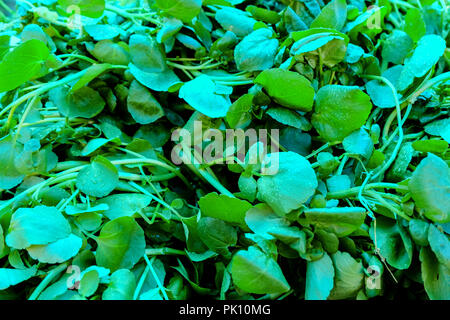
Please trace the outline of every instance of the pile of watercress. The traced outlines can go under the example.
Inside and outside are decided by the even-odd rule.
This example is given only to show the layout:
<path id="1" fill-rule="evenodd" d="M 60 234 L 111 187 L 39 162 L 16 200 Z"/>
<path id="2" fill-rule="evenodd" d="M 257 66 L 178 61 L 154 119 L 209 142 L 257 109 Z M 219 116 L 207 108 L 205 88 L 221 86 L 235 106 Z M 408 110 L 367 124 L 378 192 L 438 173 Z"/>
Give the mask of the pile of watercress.
<path id="1" fill-rule="evenodd" d="M 445 0 L 279 0 L 9 0 L 0 2 L 0 299 L 114 299 L 159 300 L 200 298 L 211 299 L 450 299 L 450 192 L 449 147 L 450 137 L 449 6 Z M 278 134 L 275 143 L 280 152 L 261 153 L 260 143 L 249 145 L 240 160 L 227 148 L 223 154 L 235 163 L 188 161 L 175 163 L 173 150 L 181 143 L 185 159 L 198 158 L 198 148 L 207 149 L 216 139 L 194 136 L 196 120 L 204 130 L 224 135 L 228 129 L 263 129 Z M 172 134 L 179 128 L 192 135 L 182 141 L 172 139 Z M 277 161 L 277 171 L 265 170 L 267 163 Z"/>

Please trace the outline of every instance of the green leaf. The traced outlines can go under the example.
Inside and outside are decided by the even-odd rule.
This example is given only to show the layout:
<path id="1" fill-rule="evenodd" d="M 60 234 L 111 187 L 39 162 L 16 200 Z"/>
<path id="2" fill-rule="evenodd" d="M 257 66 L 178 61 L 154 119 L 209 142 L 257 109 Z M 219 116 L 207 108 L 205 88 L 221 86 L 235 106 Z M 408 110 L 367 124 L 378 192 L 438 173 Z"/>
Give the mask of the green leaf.
<path id="1" fill-rule="evenodd" d="M 228 247 L 231 246 L 235 246 L 237 242 L 237 230 L 222 220 L 218 219 L 207 217 L 200 219 L 198 223 L 197 229 L 201 240 L 211 250 L 220 254 L 226 255 L 229 254 Z"/>
<path id="2" fill-rule="evenodd" d="M 247 211 L 245 220 L 250 229 L 256 234 L 267 240 L 271 240 L 278 239 L 293 249 L 299 252 L 299 254 L 305 254 L 306 250 L 306 234 L 298 228 L 293 226 L 289 226 L 289 222 L 285 219 L 275 214 L 271 208 L 265 204 L 259 204 Z"/>
<path id="3" fill-rule="evenodd" d="M 319 90 L 316 96 L 315 112 L 312 116 L 312 123 L 322 138 L 330 142 L 341 141 L 352 132 L 360 128 L 366 121 L 370 113 L 372 106 L 369 96 L 355 86 L 326 85 Z"/>
<path id="4" fill-rule="evenodd" d="M 105 211 L 103 213 L 108 219 L 113 220 L 120 217 L 127 216 L 131 217 L 132 216 L 139 211 L 145 208 L 150 204 L 151 200 L 149 196 L 143 194 L 127 193 L 123 193 L 119 194 L 115 194 L 101 199 L 96 202 L 98 203 L 107 204 L 109 208 Z"/>
<path id="5" fill-rule="evenodd" d="M 329 299 L 334 300 L 339 300 L 351 298 L 355 298 L 359 290 L 364 286 L 364 269 L 362 263 L 355 260 L 351 255 L 346 252 L 341 252 L 339 251 L 331 256 L 335 270 L 335 282 L 334 287 L 330 294 Z"/>
<path id="6" fill-rule="evenodd" d="M 331 291 L 334 285 L 334 280 L 335 272 L 332 261 L 328 254 L 324 252 L 324 254 L 319 260 L 311 261 L 307 262 L 306 280 L 305 295 L 305 300 L 326 300 L 330 294 Z"/>
<path id="7" fill-rule="evenodd" d="M 324 250 L 330 254 L 336 253 L 338 251 L 339 245 L 339 240 L 337 236 L 334 233 L 328 232 L 322 229 L 318 228 L 316 229 L 315 230 L 315 238 L 317 235 L 317 238 L 321 243 Z"/>
<path id="8" fill-rule="evenodd" d="M 130 60 L 129 51 L 127 44 L 120 42 L 116 43 L 111 40 L 103 40 L 98 42 L 97 42 L 93 48 L 87 47 L 91 54 L 101 62 L 110 64 L 115 65 L 128 65 Z"/>
<path id="9" fill-rule="evenodd" d="M 148 73 L 152 73 L 161 72 L 167 69 L 166 61 L 165 56 L 158 43 L 151 38 L 147 36 L 135 34 L 130 37 L 129 43 L 131 60 L 132 64 L 141 70 Z"/>
<path id="10" fill-rule="evenodd" d="M 102 299 L 105 300 L 132 300 L 136 286 L 136 279 L 134 275 L 130 270 L 125 269 L 121 269 L 114 272 L 111 276 L 111 280 L 109 284 L 107 289 L 103 292 Z"/>
<path id="11" fill-rule="evenodd" d="M 33 245 L 27 248 L 28 252 L 32 258 L 38 260 L 43 263 L 51 263 L 51 264 L 64 262 L 75 256 L 79 251 L 82 245 L 82 239 L 77 236 L 71 233 L 67 238 L 61 239 L 46 245 Z"/>
<path id="12" fill-rule="evenodd" d="M 292 33 L 291 36 L 295 41 L 290 50 L 291 54 L 299 58 L 306 53 L 311 53 L 315 55 L 319 55 L 323 64 L 331 68 L 343 60 L 346 55 L 347 46 L 349 42 L 348 36 L 333 29 L 316 28 Z"/>
<path id="13" fill-rule="evenodd" d="M 69 88 L 61 86 L 51 90 L 49 93 L 49 99 L 58 109 L 61 113 L 63 115 L 70 118 L 75 117 L 88 118 L 92 118 L 99 114 L 104 108 L 105 102 L 97 91 L 89 87 L 85 86 L 71 93 Z"/>
<path id="14" fill-rule="evenodd" d="M 280 152 L 280 153 L 267 154 L 263 162 L 269 169 L 269 173 L 259 178 L 257 182 L 258 188 L 258 192 L 257 196 L 260 201 L 264 201 L 278 213 L 284 215 L 295 209 L 297 209 L 313 195 L 318 185 L 316 175 L 310 164 L 305 158 L 294 152 Z M 300 179 L 297 177 L 303 177 Z"/>
<path id="15" fill-rule="evenodd" d="M 420 162 L 413 174 L 409 182 L 409 188 L 412 196 L 418 208 L 422 209 L 425 216 L 429 219 L 435 222 L 445 223 L 450 222 L 450 170 L 446 162 L 437 156 L 428 153 L 428 156 Z"/>
<path id="16" fill-rule="evenodd" d="M 374 148 L 373 142 L 370 136 L 367 131 L 361 128 L 361 129 L 355 131 L 349 135 L 344 139 L 342 143 L 345 151 L 350 154 L 360 155 L 366 159 L 370 158 Z"/>
<path id="17" fill-rule="evenodd" d="M 122 33 L 122 31 L 119 27 L 111 25 L 97 24 L 90 24 L 92 25 L 88 25 L 84 26 L 84 29 L 95 41 L 99 41 L 112 39 L 118 36 Z"/>
<path id="18" fill-rule="evenodd" d="M 24 43 L 30 40 L 35 39 L 42 41 L 43 43 L 47 45 L 48 43 L 48 36 L 42 29 L 39 25 L 35 24 L 29 24 L 24 27 L 20 36 L 21 39 Z"/>
<path id="19" fill-rule="evenodd" d="M 428 230 L 428 241 L 432 250 L 436 256 L 437 260 L 449 270 L 450 270 L 450 241 L 447 235 L 440 231 L 431 223 Z"/>
<path id="20" fill-rule="evenodd" d="M 257 21 L 249 16 L 248 13 L 238 9 L 226 6 L 228 7 L 221 7 L 216 13 L 215 18 L 224 30 L 232 31 L 236 36 L 240 37 L 244 37 L 253 32 L 253 28 Z"/>
<path id="21" fill-rule="evenodd" d="M 39 206 L 32 208 L 19 208 L 12 216 L 11 221 L 6 238 L 6 243 L 10 248 L 23 249 L 33 245 L 44 245 L 66 238 L 70 235 L 71 229 L 70 225 L 61 213 L 55 208 L 55 207 Z"/>
<path id="22" fill-rule="evenodd" d="M 79 290 L 78 290 L 81 295 L 85 297 L 89 297 L 95 293 L 100 283 L 99 274 L 96 270 L 91 270 L 87 272 L 86 272 L 81 279 L 80 283 Z"/>
<path id="23" fill-rule="evenodd" d="M 435 300 L 450 300 L 450 289 L 448 285 L 450 281 L 450 270 L 444 265 L 439 262 L 431 249 L 427 247 L 422 247 L 420 251 L 420 256 L 421 265 L 422 277 L 424 284 L 425 289 L 430 299 Z"/>
<path id="24" fill-rule="evenodd" d="M 305 119 L 298 113 L 294 111 L 279 107 L 273 107 L 266 111 L 268 115 L 277 121 L 283 124 L 291 126 L 295 128 L 300 129 L 304 128 L 305 124 Z"/>
<path id="25" fill-rule="evenodd" d="M 185 100 L 192 108 L 211 118 L 216 118 L 225 117 L 231 105 L 231 102 L 228 95 L 225 95 L 217 93 L 217 86 L 208 75 L 202 75 L 186 83 L 182 86 L 179 92 L 179 97 Z"/>
<path id="26" fill-rule="evenodd" d="M 200 13 L 201 8 L 202 4 L 202 0 L 156 0 L 157 5 L 164 13 L 179 19 L 185 22 L 189 22 Z"/>
<path id="27" fill-rule="evenodd" d="M 410 234 L 413 240 L 417 245 L 424 246 L 428 246 L 429 242 L 428 243 L 428 238 L 429 228 L 430 224 L 428 222 L 418 219 L 412 219 L 409 223 L 409 228 Z"/>
<path id="28" fill-rule="evenodd" d="M 351 188 L 351 181 L 348 175 L 335 175 L 331 177 L 326 181 L 329 192 L 334 192 L 343 191 Z"/>
<path id="29" fill-rule="evenodd" d="M 3 229 L 1 225 L 0 223 L 0 255 L 1 257 L 5 248 L 4 236 Z"/>
<path id="30" fill-rule="evenodd" d="M 268 28 L 262 28 L 252 32 L 243 39 L 236 47 L 234 52 L 234 56 L 238 70 L 251 72 L 252 71 L 257 71 L 269 69 L 274 65 L 275 56 L 277 52 L 279 43 L 277 39 L 274 39 L 273 30 Z"/>
<path id="31" fill-rule="evenodd" d="M 4 55 L 9 52 L 10 46 L 10 36 L 8 35 L 1 35 L 0 38 L 0 60 L 3 59 Z"/>
<path id="32" fill-rule="evenodd" d="M 281 269 L 275 260 L 262 252 L 257 248 L 252 246 L 247 249 L 249 250 L 240 250 L 233 256 L 231 270 L 232 279 L 235 285 L 246 292 L 259 294 L 282 293 L 288 291 L 290 287 L 285 278 Z"/>
<path id="33" fill-rule="evenodd" d="M 413 41 L 408 34 L 400 30 L 394 30 L 388 37 L 385 41 L 383 47 L 381 54 L 383 59 L 387 62 L 391 62 L 395 64 L 402 64 L 405 58 L 409 53 L 412 49 L 414 44 Z"/>
<path id="34" fill-rule="evenodd" d="M 179 32 L 183 26 L 183 23 L 179 20 L 175 18 L 164 18 L 164 23 L 160 30 L 158 32 L 156 36 L 157 41 L 158 43 L 162 43 L 168 40 Z"/>
<path id="35" fill-rule="evenodd" d="M 127 106 L 128 110 L 132 116 L 135 121 L 140 124 L 147 124 L 152 123 L 164 116 L 164 112 L 159 102 L 153 96 L 148 89 L 143 86 L 137 81 L 133 81 L 131 84 L 127 101 Z"/>
<path id="36" fill-rule="evenodd" d="M 414 42 L 416 42 L 426 34 L 426 26 L 421 14 L 420 10 L 416 8 L 410 8 L 405 16 L 405 21 L 404 30 Z"/>
<path id="37" fill-rule="evenodd" d="M 243 95 L 230 106 L 227 112 L 226 116 L 226 120 L 228 124 L 231 128 L 236 128 L 240 124 L 248 122 L 251 120 L 251 115 L 250 117 L 249 112 L 252 107 L 253 96 L 254 95 L 250 94 Z"/>
<path id="38" fill-rule="evenodd" d="M 222 220 L 226 222 L 237 224 L 241 226 L 246 228 L 245 219 L 245 214 L 252 206 L 249 202 L 235 198 L 230 197 L 225 195 L 218 195 L 215 191 L 202 197 L 198 202 L 202 215 L 206 217 L 210 217 Z"/>
<path id="39" fill-rule="evenodd" d="M 89 67 L 86 71 L 86 72 L 72 87 L 69 93 L 72 93 L 83 87 L 87 85 L 94 79 L 101 75 L 102 73 L 111 68 L 111 65 L 107 64 L 93 64 L 93 65 Z"/>
<path id="40" fill-rule="evenodd" d="M 444 39 L 438 35 L 430 34 L 431 35 L 426 35 L 420 39 L 414 52 L 411 57 L 407 58 L 405 62 L 405 65 L 398 79 L 398 87 L 400 91 L 407 89 L 413 82 L 415 77 L 423 77 L 438 61 L 443 54 L 446 48 L 446 44 Z"/>
<path id="41" fill-rule="evenodd" d="M 24 83 L 38 76 L 41 72 L 42 65 L 47 59 L 50 52 L 46 45 L 41 40 L 33 39 L 23 43 L 6 54 L 0 64 L 0 92 L 9 91 L 15 89 Z"/>
<path id="42" fill-rule="evenodd" d="M 145 253 L 145 246 L 146 246 L 144 233 L 142 229 L 133 218 L 127 217 L 121 217 L 108 222 L 104 225 L 97 240 L 98 245 L 96 255 L 96 260 L 98 265 L 109 269 L 113 271 L 123 268 L 131 268 L 142 258 Z"/>
<path id="43" fill-rule="evenodd" d="M 18 284 L 27 280 L 36 275 L 37 269 L 37 265 L 26 269 L 16 269 L 0 268 L 0 290 L 4 290 L 10 287 Z"/>
<path id="44" fill-rule="evenodd" d="M 366 88 L 367 92 L 372 100 L 373 104 L 381 108 L 392 108 L 396 106 L 395 98 L 391 88 L 383 82 L 378 80 L 372 80 L 366 83 Z M 398 65 L 384 71 L 382 75 L 384 77 L 391 82 L 392 85 L 397 89 L 396 85 L 399 77 L 404 67 L 400 65 Z M 398 101 L 401 101 L 401 95 L 397 93 L 397 97 Z"/>
<path id="45" fill-rule="evenodd" d="M 93 139 L 88 142 L 81 152 L 82 157 L 83 156 L 87 156 L 96 151 L 111 141 L 111 140 L 103 138 L 95 138 L 97 139 Z"/>
<path id="46" fill-rule="evenodd" d="M 431 152 L 436 153 L 438 154 L 443 153 L 447 150 L 449 145 L 448 142 L 447 142 L 443 140 L 432 139 L 428 140 L 419 140 L 415 141 L 412 143 L 412 147 L 416 150 L 422 152 Z"/>
<path id="47" fill-rule="evenodd" d="M 164 92 L 169 90 L 173 86 L 181 83 L 177 76 L 172 70 L 168 68 L 162 72 L 146 72 L 141 70 L 133 64 L 131 62 L 129 65 L 129 70 L 134 77 L 138 81 L 143 85 L 152 90 L 157 91 L 162 91 Z"/>
<path id="48" fill-rule="evenodd" d="M 0 140 L 0 163 L 2 164 L 0 167 L 0 189 L 11 189 L 18 185 L 18 184 L 22 182 L 25 175 L 18 170 L 15 165 L 15 160 L 16 156 L 20 154 L 20 150 L 17 145 L 12 135 L 8 135 Z"/>
<path id="49" fill-rule="evenodd" d="M 442 137 L 443 139 L 449 143 L 450 143 L 450 118 L 446 118 L 440 120 L 434 121 L 430 123 L 425 126 L 425 132 L 429 134 L 429 135 L 438 136 Z"/>
<path id="50" fill-rule="evenodd" d="M 380 250 L 380 254 L 384 257 L 391 266 L 401 270 L 408 269 L 411 264 L 413 252 L 413 245 L 410 237 L 401 225 L 396 221 L 381 216 L 376 218 L 376 227 L 373 221 L 370 228 L 370 237 L 374 242 L 376 236 L 377 245 Z"/>
<path id="51" fill-rule="evenodd" d="M 363 224 L 366 216 L 366 211 L 364 208 L 356 207 L 336 207 L 334 208 L 322 208 L 308 209 L 304 211 L 307 221 L 317 227 L 322 228 L 327 231 L 335 233 L 339 237 L 344 237 L 356 230 Z"/>
<path id="52" fill-rule="evenodd" d="M 303 76 L 295 72 L 282 69 L 272 69 L 261 72 L 255 80 L 255 83 L 262 85 L 268 93 L 275 101 L 283 106 L 296 110 L 307 111 L 311 111 L 314 100 L 314 90 L 309 81 Z M 297 94 L 302 91 L 301 95 Z"/>
<path id="53" fill-rule="evenodd" d="M 334 0 L 329 2 L 326 6 L 322 8 L 321 12 L 314 20 L 311 24 L 309 28 L 329 28 L 338 30 L 338 31 L 342 29 L 346 21 L 347 15 L 347 4 L 345 0 Z"/>
<path id="54" fill-rule="evenodd" d="M 100 18 L 103 14 L 105 7 L 105 0 L 58 0 L 58 3 L 62 6 L 64 11 L 68 13 L 73 13 L 73 9 L 71 6 L 78 7 L 80 11 L 79 14 L 91 18 Z"/>
<path id="55" fill-rule="evenodd" d="M 101 156 L 98 156 L 93 159 L 91 163 L 85 167 L 78 173 L 76 181 L 76 186 L 83 192 L 88 195 L 96 197 L 102 197 L 106 196 L 114 190 L 119 182 L 118 171 L 116 167 L 107 159 Z"/>

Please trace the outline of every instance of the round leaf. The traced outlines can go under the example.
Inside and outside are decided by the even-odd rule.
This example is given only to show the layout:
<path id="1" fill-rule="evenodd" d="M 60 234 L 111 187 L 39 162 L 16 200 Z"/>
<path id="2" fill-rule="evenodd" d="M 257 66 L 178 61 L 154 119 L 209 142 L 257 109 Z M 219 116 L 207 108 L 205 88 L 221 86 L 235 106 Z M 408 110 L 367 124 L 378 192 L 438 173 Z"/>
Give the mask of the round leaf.
<path id="1" fill-rule="evenodd" d="M 119 181 L 118 172 L 117 168 L 108 160 L 101 156 L 97 156 L 93 161 L 79 172 L 76 181 L 76 185 L 83 193 L 96 197 L 104 197 L 114 190 Z"/>

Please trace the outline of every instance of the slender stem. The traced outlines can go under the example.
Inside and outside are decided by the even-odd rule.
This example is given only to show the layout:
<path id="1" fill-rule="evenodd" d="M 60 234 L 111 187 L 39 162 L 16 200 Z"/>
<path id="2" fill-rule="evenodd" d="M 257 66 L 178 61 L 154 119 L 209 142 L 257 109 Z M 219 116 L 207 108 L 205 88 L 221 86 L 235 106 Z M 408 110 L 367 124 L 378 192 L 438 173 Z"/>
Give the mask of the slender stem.
<path id="1" fill-rule="evenodd" d="M 72 74 L 60 80 L 53 82 L 41 87 L 38 89 L 22 96 L 11 103 L 2 110 L 0 112 L 0 117 L 9 110 L 9 114 L 7 122 L 5 126 L 6 131 L 8 131 L 14 114 L 18 106 L 25 102 L 29 99 L 44 93 L 52 89 L 63 85 L 80 78 L 86 73 L 86 70 L 83 70 L 77 73 Z"/>
<path id="2" fill-rule="evenodd" d="M 366 185 L 365 185 L 364 189 L 366 190 L 382 188 L 390 189 L 394 189 L 400 191 L 407 191 L 409 190 L 407 186 L 397 185 L 399 184 L 391 183 L 380 182 L 378 183 L 370 183 Z M 327 194 L 327 198 L 332 199 L 343 199 L 349 197 L 354 196 L 358 194 L 361 188 L 362 187 L 354 187 L 349 189 L 341 191 L 332 192 Z"/>
<path id="3" fill-rule="evenodd" d="M 403 142 L 403 137 L 404 135 L 402 125 L 401 107 L 399 102 L 396 88 L 393 85 L 387 78 L 380 76 L 367 75 L 369 76 L 364 76 L 365 78 L 377 80 L 384 82 L 391 90 L 394 97 L 396 108 L 396 114 L 392 113 L 391 116 L 397 116 L 399 136 L 397 144 L 391 156 L 381 169 L 376 172 L 371 179 L 374 180 L 378 177 L 382 175 L 391 165 L 394 161 L 400 149 Z M 406 120 L 406 115 L 405 118 Z M 383 136 L 384 136 L 384 131 Z"/>
<path id="4" fill-rule="evenodd" d="M 177 216 L 181 221 L 183 218 L 179 213 L 179 212 L 169 205 L 164 201 L 155 196 L 140 186 L 133 182 L 129 182 L 130 185 L 137 190 L 153 199 L 155 201 L 161 204 L 162 205 Z"/>
<path id="5" fill-rule="evenodd" d="M 315 156 L 316 155 L 321 152 L 325 150 L 330 147 L 330 145 L 328 142 L 322 146 L 321 147 L 317 149 L 313 152 L 305 157 L 307 159 L 308 159 Z"/>
<path id="6" fill-rule="evenodd" d="M 57 58 L 69 58 L 67 57 L 75 58 L 86 61 L 92 64 L 97 64 L 98 62 L 90 58 L 83 55 L 75 54 L 60 54 L 62 55 L 58 55 Z"/>
<path id="7" fill-rule="evenodd" d="M 31 295 L 28 300 L 36 300 L 43 290 L 62 272 L 67 268 L 67 263 L 64 263 L 53 269 L 47 275 L 44 279 L 35 289 Z"/>
<path id="8" fill-rule="evenodd" d="M 153 267 L 153 262 L 155 261 L 156 257 L 152 257 L 151 262 L 148 258 L 147 255 L 144 255 L 144 258 L 146 262 L 149 267 L 153 277 L 165 300 L 169 300 L 165 289 L 158 276 L 155 271 Z"/>
<path id="9" fill-rule="evenodd" d="M 148 256 L 167 255 L 181 255 L 185 256 L 186 254 L 186 252 L 181 250 L 170 248 L 165 247 L 163 248 L 153 248 L 147 249 L 145 250 L 145 254 Z"/>
<path id="10" fill-rule="evenodd" d="M 137 285 L 133 296 L 133 300 L 138 300 L 139 296 L 139 294 L 146 279 L 149 272 L 150 272 L 150 268 L 149 265 L 147 265 L 143 272 Z"/>

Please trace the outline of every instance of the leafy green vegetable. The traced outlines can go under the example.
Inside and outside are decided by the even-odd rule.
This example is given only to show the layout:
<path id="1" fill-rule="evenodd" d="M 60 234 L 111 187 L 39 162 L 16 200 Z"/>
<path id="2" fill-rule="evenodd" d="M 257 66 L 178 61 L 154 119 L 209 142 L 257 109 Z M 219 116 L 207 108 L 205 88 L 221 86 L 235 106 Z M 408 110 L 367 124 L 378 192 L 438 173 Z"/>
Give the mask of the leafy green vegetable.
<path id="1" fill-rule="evenodd" d="M 340 299 L 355 298 L 358 292 L 363 286 L 364 275 L 363 271 L 363 267 L 362 263 L 357 261 L 351 257 L 351 255 L 346 252 L 337 252 L 331 256 L 335 270 L 335 283 L 333 288 L 330 294 L 329 299 Z"/>
<path id="2" fill-rule="evenodd" d="M 183 99 L 191 106 L 198 111 L 207 116 L 213 118 L 225 117 L 231 105 L 228 95 L 224 95 L 217 92 L 217 86 L 211 78 L 205 75 L 203 75 L 184 84 L 180 90 L 179 97 Z"/>
<path id="3" fill-rule="evenodd" d="M 406 269 L 410 266 L 412 260 L 413 250 L 413 245 L 411 239 L 406 231 L 399 223 L 384 217 L 378 217 L 376 222 L 372 222 L 370 229 L 370 235 L 372 239 L 377 239 L 377 244 L 380 250 L 381 255 L 386 258 L 387 262 L 394 267 L 401 270 Z"/>
<path id="4" fill-rule="evenodd" d="M 245 215 L 248 210 L 252 207 L 251 204 L 246 201 L 235 198 L 231 198 L 225 195 L 219 195 L 216 193 L 210 193 L 200 199 L 198 203 L 203 216 L 219 219 L 228 222 L 238 224 L 245 227 Z"/>
<path id="5" fill-rule="evenodd" d="M 73 9 L 72 5 L 79 8 L 81 14 L 87 17 L 93 18 L 97 18 L 101 17 L 105 8 L 105 0 L 58 0 L 58 2 L 63 8 L 67 13 L 71 13 Z"/>
<path id="6" fill-rule="evenodd" d="M 305 158 L 293 152 L 282 152 L 278 154 L 269 154 L 265 157 L 264 162 L 268 166 L 269 170 L 268 174 L 261 177 L 257 180 L 258 188 L 258 199 L 267 203 L 279 214 L 286 214 L 292 210 L 297 209 L 313 195 L 317 186 L 317 179 L 315 173 L 310 164 Z M 270 171 L 272 166 L 280 166 L 274 173 Z M 295 177 L 302 177 L 302 180 L 299 180 Z"/>
<path id="7" fill-rule="evenodd" d="M 145 240 L 144 233 L 141 227 L 137 224 L 135 220 L 129 217 L 120 217 L 109 222 L 104 225 L 97 240 L 98 246 L 96 254 L 97 265 L 102 266 L 114 271 L 120 269 L 127 268 L 132 268 L 144 254 L 145 250 Z"/>
<path id="8" fill-rule="evenodd" d="M 83 192 L 89 195 L 97 197 L 103 197 L 109 194 L 116 187 L 119 180 L 117 168 L 108 160 L 102 156 L 98 156 L 87 166 L 82 169 L 77 176 L 77 187 Z"/>
<path id="9" fill-rule="evenodd" d="M 327 231 L 335 233 L 338 237 L 342 237 L 346 236 L 359 228 L 364 221 L 366 215 L 366 211 L 364 208 L 352 207 L 340 207 L 336 208 L 323 208 L 309 209 L 304 213 L 310 223 Z"/>
<path id="10" fill-rule="evenodd" d="M 272 29 L 267 28 L 262 28 L 252 32 L 243 39 L 236 47 L 234 53 L 234 57 L 238 70 L 245 71 L 256 71 L 270 69 L 274 64 L 279 42 L 274 38 Z"/>
<path id="11" fill-rule="evenodd" d="M 23 43 L 6 54 L 3 58 L 0 64 L 0 92 L 10 91 L 16 88 L 26 82 L 33 79 L 40 74 L 42 65 L 47 59 L 49 55 L 49 50 L 45 44 L 41 40 L 33 39 Z"/>
<path id="12" fill-rule="evenodd" d="M 327 85 L 321 88 L 318 92 L 316 98 L 314 113 L 312 117 L 312 123 L 322 138 L 330 142 L 341 141 L 353 131 L 360 128 L 364 123 L 369 115 L 372 107 L 369 96 L 356 87 L 350 86 Z"/>
<path id="13" fill-rule="evenodd" d="M 262 85 L 267 91 L 269 95 L 278 103 L 289 108 L 304 111 L 311 111 L 314 99 L 314 90 L 308 80 L 304 77 L 294 72 L 281 69 L 271 69 L 262 72 L 255 80 L 255 83 Z M 298 95 L 298 92 L 302 92 L 302 95 Z"/>
<path id="14" fill-rule="evenodd" d="M 290 288 L 279 266 L 275 260 L 265 254 L 256 247 L 251 246 L 246 250 L 239 251 L 233 256 L 231 271 L 233 283 L 241 289 L 251 293 L 263 294 L 272 293 L 282 293 L 288 291 Z"/>
<path id="15" fill-rule="evenodd" d="M 148 124 L 154 122 L 160 118 L 164 115 L 164 111 L 159 103 L 148 90 L 136 81 L 133 81 L 130 87 L 127 103 L 128 110 L 132 116 L 135 121 L 141 124 Z"/>
<path id="16" fill-rule="evenodd" d="M 31 257 L 40 261 L 44 263 L 59 263 L 64 262 L 75 256 L 79 251 L 82 245 L 82 239 L 76 236 L 77 235 L 70 234 L 67 238 L 61 239 L 46 245 L 33 245 L 27 248 L 27 250 Z"/>
<path id="17" fill-rule="evenodd" d="M 450 213 L 449 202 L 444 199 L 450 199 L 450 170 L 447 164 L 440 158 L 432 154 L 428 154 L 427 158 L 423 159 L 415 171 L 409 183 L 409 187 L 412 197 L 419 208 L 422 209 L 425 216 L 433 221 L 437 222 L 446 223 L 450 221 L 449 211 Z"/>
<path id="18" fill-rule="evenodd" d="M 182 1 L 178 0 L 156 0 L 156 3 L 158 6 L 164 13 L 179 19 L 185 22 L 190 22 L 193 18 L 199 14 L 201 8 L 202 0 L 186 0 Z"/>
<path id="19" fill-rule="evenodd" d="M 120 269 L 111 274 L 111 280 L 109 284 L 107 289 L 104 291 L 102 296 L 103 300 L 132 300 L 133 296 L 136 286 L 136 279 L 133 273 L 126 269 Z"/>
<path id="20" fill-rule="evenodd" d="M 446 45 L 450 28 L 446 1 L 272 0 L 81 0 L 7 1 L 0 4 L 0 299 L 59 300 L 274 300 L 292 304 L 293 300 L 449 299 L 450 251 L 449 102 L 450 52 Z"/>
<path id="21" fill-rule="evenodd" d="M 12 215 L 10 225 L 5 240 L 7 245 L 12 248 L 21 249 L 27 248 L 33 245 L 45 245 L 59 240 L 64 239 L 70 235 L 71 228 L 68 222 L 60 212 L 55 207 L 38 206 L 33 208 L 20 208 Z"/>
<path id="22" fill-rule="evenodd" d="M 330 294 L 331 291 L 334 285 L 335 272 L 332 261 L 328 254 L 324 253 L 324 255 L 320 259 L 313 261 L 309 261 L 307 264 L 306 278 L 305 299 L 308 300 L 326 300 Z"/>

